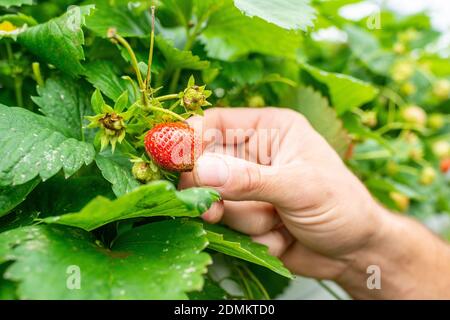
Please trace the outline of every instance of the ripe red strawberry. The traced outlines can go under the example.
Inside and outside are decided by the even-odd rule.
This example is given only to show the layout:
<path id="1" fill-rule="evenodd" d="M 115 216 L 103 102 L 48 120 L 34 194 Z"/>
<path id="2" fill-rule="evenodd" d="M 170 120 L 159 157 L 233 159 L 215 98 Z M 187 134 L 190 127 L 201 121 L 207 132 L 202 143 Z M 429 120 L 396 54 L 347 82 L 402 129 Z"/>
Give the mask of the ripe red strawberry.
<path id="1" fill-rule="evenodd" d="M 442 173 L 448 173 L 446 172 L 450 171 L 450 158 L 445 158 L 447 159 L 443 159 L 440 164 L 440 168 Z"/>
<path id="2" fill-rule="evenodd" d="M 186 124 L 181 122 L 177 122 L 173 123 L 166 123 L 157 125 L 145 135 L 145 147 L 148 154 L 158 166 L 169 171 L 180 172 L 190 171 L 193 169 L 196 158 L 196 152 L 197 150 L 194 135 L 194 130 Z"/>

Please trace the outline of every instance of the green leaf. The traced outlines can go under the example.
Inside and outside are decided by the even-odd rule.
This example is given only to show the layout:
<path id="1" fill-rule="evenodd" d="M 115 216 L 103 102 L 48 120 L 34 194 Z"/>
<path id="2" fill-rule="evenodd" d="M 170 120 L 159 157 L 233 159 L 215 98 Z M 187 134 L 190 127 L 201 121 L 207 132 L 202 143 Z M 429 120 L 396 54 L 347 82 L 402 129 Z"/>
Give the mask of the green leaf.
<path id="1" fill-rule="evenodd" d="M 235 6 L 247 15 L 251 17 L 256 16 L 285 29 L 300 30 L 306 31 L 307 28 L 313 26 L 313 21 L 315 17 L 315 9 L 310 6 L 310 0 L 260 0 L 256 1 L 252 0 L 234 0 Z"/>
<path id="2" fill-rule="evenodd" d="M 423 196 L 419 192 L 408 186 L 404 184 L 397 182 L 390 178 L 382 177 L 384 178 L 378 177 L 372 177 L 365 181 L 365 183 L 370 189 L 383 190 L 381 191 L 391 192 L 395 191 L 403 194 L 410 198 L 415 199 L 421 201 L 425 200 Z"/>
<path id="3" fill-rule="evenodd" d="M 140 186 L 140 184 L 133 176 L 131 172 L 132 165 L 128 157 L 119 154 L 117 150 L 114 154 L 108 153 L 103 153 L 96 156 L 96 163 L 102 173 L 103 177 L 112 184 L 112 188 L 114 193 L 118 197 L 130 192 Z"/>
<path id="4" fill-rule="evenodd" d="M 17 299 L 16 293 L 17 287 L 16 283 L 15 282 L 4 279 L 3 280 L 3 275 L 8 265 L 7 263 L 3 263 L 5 264 L 0 264 L 0 301 L 5 300 L 13 300 Z"/>
<path id="5" fill-rule="evenodd" d="M 264 66 L 260 60 L 245 60 L 229 63 L 222 63 L 222 75 L 226 76 L 230 80 L 240 85 L 255 84 L 263 78 L 263 74 Z"/>
<path id="6" fill-rule="evenodd" d="M 383 50 L 377 38 L 369 32 L 355 26 L 348 25 L 344 29 L 348 36 L 348 42 L 352 53 L 366 65 L 369 69 L 378 74 L 383 75 L 389 75 L 389 72 L 395 59 L 395 55 L 393 53 Z"/>
<path id="7" fill-rule="evenodd" d="M 83 164 L 89 165 L 93 160 L 95 153 L 92 145 L 69 137 L 60 125 L 51 119 L 33 113 L 22 108 L 8 107 L 0 105 L 0 150 L 9 156 L 0 159 L 0 186 L 19 185 L 34 179 L 38 175 L 45 181 L 63 169 L 67 178 L 79 170 Z"/>
<path id="8" fill-rule="evenodd" d="M 226 227 L 219 225 L 204 224 L 204 228 L 207 233 L 207 238 L 209 242 L 208 248 L 238 258 L 263 266 L 285 277 L 292 278 L 291 274 L 283 265 L 279 259 L 269 254 L 266 246 L 253 242 L 250 237 L 247 236 L 234 231 Z"/>
<path id="9" fill-rule="evenodd" d="M 295 88 L 290 94 L 287 94 L 282 104 L 288 107 L 298 111 L 304 115 L 308 119 L 311 124 L 328 142 L 342 157 L 348 148 L 350 140 L 346 131 L 343 127 L 342 121 L 337 116 L 335 110 L 330 107 L 326 98 L 309 87 Z"/>
<path id="10" fill-rule="evenodd" d="M 157 36 L 155 40 L 158 48 L 166 59 L 166 67 L 171 70 L 177 69 L 181 69 L 200 70 L 205 69 L 209 67 L 209 62 L 200 60 L 199 56 L 194 56 L 191 51 L 183 51 L 178 49 L 174 47 L 173 43 L 172 43 L 161 36 Z"/>
<path id="11" fill-rule="evenodd" d="M 122 113 L 122 112 L 128 105 L 128 100 L 129 102 L 128 95 L 128 91 L 124 91 L 118 98 L 116 102 L 115 101 L 114 110 L 118 113 Z"/>
<path id="12" fill-rule="evenodd" d="M 233 60 L 251 53 L 259 53 L 274 56 L 285 57 L 294 59 L 300 44 L 300 36 L 293 31 L 289 31 L 267 22 L 257 17 L 251 18 L 241 13 L 233 4 L 232 0 L 223 0 L 214 5 L 214 10 L 209 19 L 206 28 L 202 33 L 200 39 L 205 45 L 209 57 L 224 60 Z"/>
<path id="13" fill-rule="evenodd" d="M 78 227 L 90 231 L 114 221 L 140 217 L 164 216 L 179 217 L 197 217 L 207 210 L 213 202 L 219 200 L 219 195 L 214 191 L 210 189 L 194 188 L 181 191 L 177 191 L 173 185 L 166 181 L 157 181 L 141 187 L 113 201 L 103 197 L 97 197 L 88 204 L 79 212 L 46 219 L 44 221 L 48 223 L 54 223 Z"/>
<path id="14" fill-rule="evenodd" d="M 76 76 L 82 73 L 83 68 L 79 60 L 84 60 L 84 54 L 82 46 L 84 43 L 84 35 L 82 30 L 85 20 L 85 16 L 90 14 L 92 6 L 87 6 L 79 7 L 73 6 L 63 15 L 47 22 L 30 28 L 20 34 L 18 38 L 18 42 L 45 61 L 55 66 L 62 71 L 72 76 Z"/>
<path id="15" fill-rule="evenodd" d="M 91 105 L 95 114 L 101 114 L 104 106 L 105 104 L 105 102 L 101 93 L 99 89 L 96 89 L 94 93 L 91 98 Z"/>
<path id="16" fill-rule="evenodd" d="M 36 223 L 36 220 L 39 216 L 39 212 L 30 212 L 20 209 L 20 205 L 19 208 L 15 209 L 11 213 L 0 218 L 0 233 L 10 230 L 19 228 L 31 225 Z"/>
<path id="17" fill-rule="evenodd" d="M 18 282 L 17 294 L 20 299 L 164 299 L 187 299 L 186 292 L 200 290 L 203 285 L 203 275 L 207 270 L 207 265 L 211 263 L 211 258 L 205 253 L 201 253 L 207 244 L 203 229 L 198 224 L 176 220 L 171 220 L 142 226 L 129 231 L 118 237 L 110 249 L 100 246 L 91 235 L 83 230 L 60 226 L 40 226 L 17 229 L 0 234 L 0 262 L 11 261 L 11 266 L 5 271 L 4 278 Z M 80 273 L 80 290 L 69 290 L 74 270 Z"/>
<path id="18" fill-rule="evenodd" d="M 9 230 L 35 224 L 37 219 L 41 219 L 46 217 L 59 215 L 80 210 L 91 200 L 97 196 L 100 195 L 113 199 L 114 195 L 111 190 L 110 184 L 101 177 L 97 176 L 92 176 L 72 177 L 66 180 L 62 175 L 58 175 L 45 182 L 39 184 L 28 196 L 25 201 L 16 208 L 9 214 L 0 218 L 0 233 Z"/>
<path id="19" fill-rule="evenodd" d="M 83 136 L 82 132 L 83 128 L 84 117 L 90 113 L 88 98 L 83 89 L 73 80 L 67 77 L 53 77 L 46 81 L 45 86 L 36 88 L 40 97 L 32 97 L 32 100 L 40 107 L 40 111 L 49 118 L 51 118 L 58 122 L 59 126 L 66 128 L 66 132 L 70 133 L 69 137 L 81 140 Z"/>
<path id="20" fill-rule="evenodd" d="M 330 92 L 332 102 L 338 114 L 342 114 L 346 112 L 362 105 L 374 99 L 378 93 L 378 89 L 368 83 L 344 74 L 334 73 L 327 72 L 306 64 L 303 64 L 303 68 L 317 80 L 327 85 Z"/>
<path id="21" fill-rule="evenodd" d="M 113 101 L 116 101 L 125 90 L 132 92 L 132 90 L 129 90 L 131 86 L 127 80 L 121 79 L 118 75 L 120 71 L 112 62 L 102 60 L 100 61 L 95 61 L 84 65 L 85 69 L 84 74 L 89 82 L 96 88 L 98 89 Z M 132 99 L 134 97 L 129 97 Z"/>
<path id="22" fill-rule="evenodd" d="M 110 184 L 98 175 L 90 175 L 76 176 L 66 179 L 61 175 L 58 175 L 45 182 L 40 184 L 36 188 L 28 197 L 26 201 L 21 205 L 19 209 L 28 212 L 39 212 L 39 217 L 42 218 L 64 214 L 79 211 L 88 203 L 97 196 L 101 195 L 108 198 L 115 198 L 111 190 Z"/>
<path id="23" fill-rule="evenodd" d="M 8 213 L 23 201 L 24 201 L 26 197 L 39 183 L 39 179 L 36 179 L 24 184 L 18 186 L 10 187 L 0 187 L 0 217 Z"/>
<path id="24" fill-rule="evenodd" d="M 231 299 L 230 295 L 220 286 L 220 284 L 214 281 L 209 278 L 205 278 L 204 286 L 200 292 L 195 292 L 189 293 L 189 299 L 192 300 L 224 300 Z"/>
<path id="25" fill-rule="evenodd" d="M 174 20 L 180 25 L 187 27 L 189 26 L 190 21 L 192 13 L 193 5 L 193 0 L 182 0 L 184 1 L 176 0 L 165 0 L 161 3 L 161 7 L 158 12 L 158 17 L 160 17 L 161 13 L 164 15 L 166 11 L 171 14 L 164 18 L 171 22 Z"/>
<path id="26" fill-rule="evenodd" d="M 0 7 L 4 7 L 8 8 L 12 6 L 19 6 L 17 7 L 24 5 L 31 5 L 33 4 L 33 0 L 0 0 Z"/>
<path id="27" fill-rule="evenodd" d="M 291 282 L 289 278 L 283 277 L 278 274 L 272 272 L 268 269 L 255 264 L 251 264 L 253 265 L 249 265 L 249 269 L 254 275 L 262 284 L 264 288 L 267 292 L 271 299 L 275 299 L 285 291 Z"/>
<path id="28" fill-rule="evenodd" d="M 126 5 L 115 5 L 108 0 L 96 0 L 87 2 L 94 4 L 96 8 L 93 14 L 86 18 L 86 27 L 94 32 L 101 37 L 107 38 L 107 33 L 110 28 L 115 28 L 122 37 L 146 37 L 150 32 L 149 25 L 146 19 L 144 19 L 145 15 L 141 15 L 141 17 L 134 15 Z"/>

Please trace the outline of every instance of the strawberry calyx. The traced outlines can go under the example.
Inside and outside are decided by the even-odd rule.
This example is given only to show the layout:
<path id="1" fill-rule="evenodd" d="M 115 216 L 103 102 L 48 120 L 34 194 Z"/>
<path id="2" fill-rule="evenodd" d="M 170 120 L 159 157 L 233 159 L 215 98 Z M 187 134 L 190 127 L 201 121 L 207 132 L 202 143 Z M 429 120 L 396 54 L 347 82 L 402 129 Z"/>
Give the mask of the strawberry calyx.
<path id="1" fill-rule="evenodd" d="M 212 92 L 208 90 L 205 90 L 206 86 L 199 86 L 195 84 L 195 80 L 193 76 L 191 76 L 187 87 L 181 95 L 181 105 L 188 110 L 195 111 L 201 110 L 202 107 L 210 106 L 211 104 L 206 100 L 211 96 Z"/>

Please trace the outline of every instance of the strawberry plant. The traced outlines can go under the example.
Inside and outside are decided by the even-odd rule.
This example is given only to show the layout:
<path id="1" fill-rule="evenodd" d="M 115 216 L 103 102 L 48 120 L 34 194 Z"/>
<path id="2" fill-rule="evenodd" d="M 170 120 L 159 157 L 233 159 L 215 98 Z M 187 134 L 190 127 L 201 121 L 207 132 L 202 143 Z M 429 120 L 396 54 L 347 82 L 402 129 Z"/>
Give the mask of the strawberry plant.
<path id="1" fill-rule="evenodd" d="M 184 121 L 211 107 L 246 106 L 260 108 L 267 105 L 291 108 L 303 114 L 347 162 L 379 201 L 392 210 L 401 211 L 424 220 L 450 214 L 449 162 L 450 156 L 450 71 L 447 51 L 434 48 L 441 34 L 433 28 L 427 15 L 401 16 L 386 8 L 381 9 L 382 29 L 367 29 L 366 18 L 356 21 L 347 19 L 339 14 L 341 7 L 359 1 L 260 0 L 137 0 L 60 0 L 56 1 L 0 0 L 0 149 L 3 155 L 0 161 L 0 299 L 251 299 L 276 298 L 294 276 L 264 246 L 254 243 L 251 238 L 221 225 L 209 225 L 198 218 L 221 197 L 216 191 L 205 188 L 177 190 L 180 172 L 191 170 L 201 151 L 192 129 Z M 346 41 L 328 41 L 317 38 L 320 31 L 331 27 L 344 34 Z M 441 228 L 440 232 L 449 235 L 449 230 Z"/>

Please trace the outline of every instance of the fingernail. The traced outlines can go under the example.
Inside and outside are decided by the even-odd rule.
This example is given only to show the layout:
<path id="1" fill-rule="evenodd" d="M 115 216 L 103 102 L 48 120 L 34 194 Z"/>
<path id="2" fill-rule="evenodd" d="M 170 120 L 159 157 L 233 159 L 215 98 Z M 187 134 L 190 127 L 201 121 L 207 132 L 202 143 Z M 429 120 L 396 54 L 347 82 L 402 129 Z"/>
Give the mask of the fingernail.
<path id="1" fill-rule="evenodd" d="M 196 174 L 199 181 L 200 185 L 205 186 L 218 187 L 223 186 L 227 182 L 229 175 L 229 169 L 227 164 L 224 160 L 217 156 L 205 154 L 197 160 L 196 169 Z"/>

